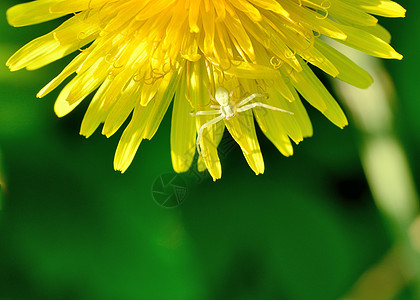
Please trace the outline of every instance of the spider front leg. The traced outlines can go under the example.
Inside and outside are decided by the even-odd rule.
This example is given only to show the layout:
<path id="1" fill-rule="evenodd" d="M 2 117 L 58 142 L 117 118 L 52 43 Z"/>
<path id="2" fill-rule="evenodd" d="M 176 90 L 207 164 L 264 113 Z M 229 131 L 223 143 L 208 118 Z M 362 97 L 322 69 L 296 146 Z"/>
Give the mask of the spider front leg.
<path id="1" fill-rule="evenodd" d="M 213 95 L 212 94 L 209 88 L 208 91 L 208 92 L 210 100 L 214 101 L 212 102 L 217 102 Z"/>
<path id="2" fill-rule="evenodd" d="M 254 93 L 242 100 L 238 103 L 238 107 L 245 105 L 245 104 L 254 99 L 257 97 L 259 97 L 268 98 L 268 94 L 266 94 Z"/>
<path id="3" fill-rule="evenodd" d="M 199 111 L 195 113 L 190 113 L 191 116 L 206 115 L 212 115 L 216 114 L 221 113 L 220 108 L 219 110 L 215 110 L 203 111 Z"/>
<path id="4" fill-rule="evenodd" d="M 284 112 L 289 114 L 294 115 L 294 113 L 286 110 L 280 109 L 280 108 L 269 105 L 260 102 L 256 102 L 254 103 L 242 106 L 237 109 L 238 112 L 242 112 L 256 107 L 261 107 L 272 110 Z"/>
<path id="5" fill-rule="evenodd" d="M 221 115 L 209 121 L 201 126 L 198 133 L 196 143 L 197 150 L 199 155 L 201 155 L 200 141 L 203 133 L 204 129 L 224 119 L 225 116 L 222 113 Z"/>
<path id="6" fill-rule="evenodd" d="M 233 88 L 229 94 L 229 99 L 231 99 L 233 97 L 234 93 L 239 87 L 240 86 L 235 86 L 237 87 Z"/>

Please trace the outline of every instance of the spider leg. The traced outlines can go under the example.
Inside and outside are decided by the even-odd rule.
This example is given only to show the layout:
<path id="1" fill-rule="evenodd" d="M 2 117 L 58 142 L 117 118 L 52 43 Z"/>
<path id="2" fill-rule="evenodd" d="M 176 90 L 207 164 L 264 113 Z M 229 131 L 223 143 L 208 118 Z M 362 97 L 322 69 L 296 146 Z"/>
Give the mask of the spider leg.
<path id="1" fill-rule="evenodd" d="M 211 115 L 221 113 L 221 111 L 219 110 L 211 110 L 207 111 L 199 111 L 195 113 L 190 113 L 191 116 L 206 115 Z"/>
<path id="2" fill-rule="evenodd" d="M 220 105 L 209 105 L 211 106 L 209 107 L 215 109 L 213 108 L 217 109 L 220 109 Z"/>
<path id="3" fill-rule="evenodd" d="M 289 114 L 294 115 L 294 113 L 286 110 L 281 109 L 277 107 L 272 106 L 259 102 L 254 102 L 256 103 L 249 104 L 238 108 L 237 110 L 238 112 L 242 112 L 256 107 L 261 107 L 266 108 L 272 110 L 284 112 Z"/>
<path id="4" fill-rule="evenodd" d="M 210 89 L 208 89 L 208 93 L 211 100 L 215 102 L 218 102 L 216 100 L 211 93 Z"/>
<path id="5" fill-rule="evenodd" d="M 268 98 L 268 94 L 266 94 L 254 93 L 242 100 L 238 103 L 238 107 L 240 107 L 244 105 L 255 98 L 258 97 Z"/>
<path id="6" fill-rule="evenodd" d="M 240 86 L 235 86 L 237 87 L 233 88 L 229 94 L 229 98 L 232 98 L 234 93 L 239 87 Z"/>
<path id="7" fill-rule="evenodd" d="M 200 156 L 201 154 L 200 142 L 204 129 L 224 119 L 225 116 L 222 113 L 221 115 L 209 121 L 201 126 L 198 132 L 196 143 L 197 150 L 199 154 Z"/>

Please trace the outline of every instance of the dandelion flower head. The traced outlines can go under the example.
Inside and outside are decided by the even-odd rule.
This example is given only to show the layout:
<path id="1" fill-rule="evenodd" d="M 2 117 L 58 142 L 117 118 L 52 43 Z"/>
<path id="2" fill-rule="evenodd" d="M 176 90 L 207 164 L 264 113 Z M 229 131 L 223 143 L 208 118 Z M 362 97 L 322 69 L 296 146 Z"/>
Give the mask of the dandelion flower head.
<path id="1" fill-rule="evenodd" d="M 379 25 L 376 16 L 391 17 L 404 17 L 405 11 L 398 3 L 387 0 L 117 0 L 37 0 L 11 7 L 7 13 L 9 23 L 14 26 L 27 26 L 66 16 L 67 20 L 51 32 L 30 42 L 14 54 L 7 63 L 12 72 L 24 68 L 31 70 L 37 69 L 74 52 L 76 56 L 59 74 L 37 94 L 42 98 L 70 77 L 57 98 L 54 108 L 59 117 L 65 116 L 90 95 L 94 94 L 81 125 L 80 133 L 88 138 L 102 124 L 102 133 L 108 137 L 116 133 L 128 117 L 130 121 L 123 132 L 116 151 L 114 162 L 115 169 L 124 172 L 132 162 L 142 140 L 152 139 L 172 102 L 171 145 L 172 162 L 175 172 L 186 172 L 190 167 L 195 157 L 197 133 L 203 125 L 213 119 L 214 115 L 190 115 L 195 112 L 211 110 L 215 103 L 212 96 L 220 86 L 233 94 L 229 101 L 234 105 L 245 97 L 255 93 L 268 95 L 259 102 L 293 113 L 289 114 L 257 107 L 238 113 L 231 119 L 224 119 L 204 129 L 202 138 L 199 142 L 201 150 L 198 160 L 198 170 L 207 169 L 215 180 L 221 177 L 221 165 L 217 150 L 225 128 L 239 145 L 249 165 L 256 174 L 264 173 L 264 164 L 255 129 L 255 121 L 269 140 L 287 157 L 293 154 L 292 141 L 296 144 L 312 134 L 312 126 L 301 100 L 300 96 L 321 112 L 333 123 L 342 128 L 347 124 L 346 117 L 339 106 L 311 69 L 311 65 L 334 77 L 360 88 L 367 88 L 372 82 L 371 77 L 351 60 L 325 42 L 331 39 L 376 57 L 395 59 L 403 58 L 389 44 L 391 35 Z"/>

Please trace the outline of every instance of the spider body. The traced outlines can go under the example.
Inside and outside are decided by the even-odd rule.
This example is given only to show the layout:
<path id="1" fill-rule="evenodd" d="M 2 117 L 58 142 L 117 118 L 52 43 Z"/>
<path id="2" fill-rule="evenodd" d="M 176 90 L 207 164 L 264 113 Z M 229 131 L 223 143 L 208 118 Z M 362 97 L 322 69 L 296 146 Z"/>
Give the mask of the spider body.
<path id="1" fill-rule="evenodd" d="M 230 96 L 228 92 L 225 88 L 221 87 L 219 87 L 216 91 L 215 96 L 215 100 L 219 103 L 220 107 L 220 110 L 221 114 L 225 116 L 227 120 L 229 120 L 235 116 L 236 112 L 236 110 L 234 106 L 229 100 Z"/>
<path id="2" fill-rule="evenodd" d="M 222 115 L 224 115 L 226 118 L 226 120 L 229 120 L 233 118 L 236 114 L 235 107 L 231 104 L 227 106 L 221 106 L 220 108 Z"/>
<path id="3" fill-rule="evenodd" d="M 293 113 L 282 109 L 259 102 L 255 102 L 250 104 L 246 104 L 255 98 L 259 97 L 268 98 L 267 94 L 254 93 L 247 97 L 242 100 L 237 104 L 232 103 L 230 100 L 232 98 L 234 90 L 229 93 L 224 87 L 218 87 L 214 97 L 209 93 L 210 99 L 218 103 L 220 105 L 212 105 L 209 107 L 216 110 L 203 111 L 199 111 L 195 113 L 191 113 L 192 116 L 207 115 L 214 115 L 218 114 L 220 115 L 204 124 L 200 128 L 197 137 L 196 146 L 199 154 L 201 155 L 200 143 L 201 139 L 204 129 L 224 119 L 229 120 L 233 118 L 238 113 L 257 107 L 261 107 L 272 110 L 288 113 L 293 115 Z"/>

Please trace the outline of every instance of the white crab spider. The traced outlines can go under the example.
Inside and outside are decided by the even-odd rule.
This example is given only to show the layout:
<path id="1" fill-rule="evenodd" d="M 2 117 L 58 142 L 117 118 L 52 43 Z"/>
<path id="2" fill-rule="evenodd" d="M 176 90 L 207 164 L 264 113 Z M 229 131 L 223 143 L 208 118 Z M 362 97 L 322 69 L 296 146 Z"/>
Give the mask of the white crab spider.
<path id="1" fill-rule="evenodd" d="M 218 87 L 214 97 L 209 93 L 211 100 L 215 101 L 220 105 L 212 105 L 209 107 L 216 110 L 203 111 L 199 111 L 195 113 L 191 113 L 192 116 L 206 115 L 210 115 L 221 114 L 201 126 L 198 132 L 196 143 L 197 151 L 201 156 L 200 142 L 204 129 L 224 119 L 229 120 L 233 118 L 237 113 L 245 111 L 257 107 L 262 107 L 264 108 L 287 113 L 293 115 L 293 113 L 276 107 L 265 104 L 261 102 L 255 102 L 250 104 L 246 104 L 255 98 L 260 97 L 268 98 L 267 94 L 254 93 L 247 97 L 242 100 L 237 104 L 232 103 L 230 100 L 232 97 L 235 90 L 232 90 L 229 94 L 226 89 L 222 87 Z"/>

